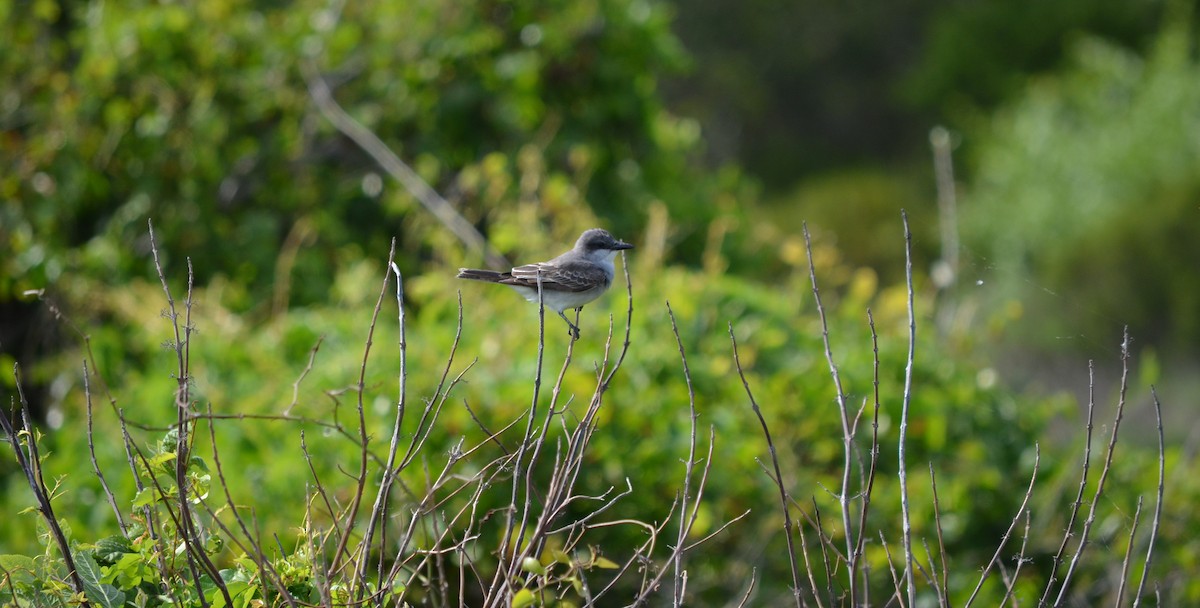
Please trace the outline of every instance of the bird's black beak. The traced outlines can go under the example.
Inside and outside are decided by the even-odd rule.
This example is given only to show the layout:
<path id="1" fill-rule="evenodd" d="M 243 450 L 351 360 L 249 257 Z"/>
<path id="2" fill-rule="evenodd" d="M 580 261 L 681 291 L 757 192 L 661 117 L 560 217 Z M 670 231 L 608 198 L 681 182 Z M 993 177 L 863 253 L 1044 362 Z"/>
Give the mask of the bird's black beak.
<path id="1" fill-rule="evenodd" d="M 614 250 L 625 250 L 632 249 L 635 247 L 631 244 L 627 243 L 623 241 L 617 240 L 615 244 L 611 248 Z"/>

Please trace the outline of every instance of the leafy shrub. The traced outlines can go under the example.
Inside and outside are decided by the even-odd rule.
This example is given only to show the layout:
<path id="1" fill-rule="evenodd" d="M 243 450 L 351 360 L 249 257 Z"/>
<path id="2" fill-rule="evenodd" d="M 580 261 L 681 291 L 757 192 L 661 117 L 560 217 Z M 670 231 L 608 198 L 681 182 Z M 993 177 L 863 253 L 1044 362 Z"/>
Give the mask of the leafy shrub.
<path id="1" fill-rule="evenodd" d="M 145 275 L 144 217 L 155 217 L 161 236 L 206 264 L 196 267 L 198 285 L 218 275 L 241 287 L 226 296 L 233 309 L 275 312 L 289 304 L 322 303 L 335 267 L 385 245 L 400 226 L 402 261 L 462 256 L 456 244 L 427 238 L 429 222 L 409 193 L 385 183 L 374 163 L 318 114 L 307 87 L 314 76 L 327 80 L 350 115 L 378 134 L 439 191 L 448 192 L 477 224 L 552 223 L 556 239 L 576 230 L 563 219 L 593 209 L 624 234 L 641 222 L 642 210 L 657 199 L 693 219 L 692 231 L 701 236 L 717 210 L 693 201 L 711 199 L 718 186 L 688 162 L 700 137 L 694 124 L 667 114 L 656 96 L 657 77 L 682 65 L 683 53 L 668 28 L 669 9 L 655 2 L 477 4 L 466 9 L 452 2 L 356 3 L 335 9 L 322 2 L 241 4 L 218 0 L 199 6 L 142 2 L 89 6 L 45 0 L 29 11 L 12 2 L 0 3 L 0 75 L 7 84 L 0 114 L 0 164 L 13 169 L 0 175 L 0 215 L 0 299 L 11 300 L 24 291 L 54 285 L 67 273 L 84 272 L 120 281 Z M 692 254 L 703 240 L 689 237 Z M 538 191 L 539 210 L 529 207 Z"/>
<path id="2" fill-rule="evenodd" d="M 111 324 L 91 332 L 96 369 L 92 391 L 97 457 L 130 527 L 121 537 L 97 481 L 79 466 L 89 459 L 81 387 L 72 387 L 63 427 L 45 438 L 47 478 L 62 480 L 53 502 L 79 563 L 94 563 L 105 597 L 154 598 L 153 590 L 175 589 L 175 602 L 194 603 L 196 587 L 218 604 L 219 585 L 194 587 L 185 556 L 168 548 L 189 545 L 210 558 L 230 595 L 279 605 L 285 588 L 298 599 L 326 604 L 362 587 L 350 568 L 334 579 L 324 571 L 340 559 L 333 546 L 350 525 L 365 535 L 396 408 L 397 383 L 403 371 L 410 409 L 397 438 L 422 447 L 396 482 L 387 534 L 409 539 L 409 549 L 380 544 L 385 555 L 398 550 L 402 570 L 390 589 L 411 602 L 466 581 L 469 604 L 481 600 L 495 568 L 508 568 L 513 602 L 579 602 L 613 579 L 613 593 L 632 600 L 658 572 L 668 593 L 681 501 L 696 510 L 684 538 L 699 545 L 686 552 L 687 594 L 697 604 L 729 599 L 756 580 L 755 602 L 772 606 L 791 597 L 787 546 L 766 447 L 731 354 L 729 322 L 738 341 L 740 366 L 772 433 L 793 518 L 810 539 L 795 555 L 819 582 L 806 591 L 835 603 L 847 593 L 838 500 L 844 459 L 839 416 L 804 258 L 789 258 L 787 242 L 779 252 L 794 268 L 775 285 L 675 268 L 634 269 L 631 348 L 601 403 L 594 400 L 597 369 L 612 369 L 603 349 L 606 307 L 616 313 L 618 353 L 624 316 L 619 294 L 583 310 L 584 334 L 558 380 L 556 363 L 566 357 L 566 331 L 552 315 L 546 319 L 538 429 L 547 431 L 539 464 L 531 467 L 533 517 L 560 475 L 575 428 L 593 428 L 560 522 L 584 522 L 605 501 L 621 496 L 592 523 L 668 522 L 648 549 L 646 526 L 610 525 L 547 536 L 527 560 L 505 550 L 504 515 L 512 498 L 511 470 L 498 465 L 518 452 L 537 371 L 536 309 L 511 294 L 476 293 L 487 286 L 455 283 L 449 270 L 410 277 L 404 293 L 417 312 L 407 316 L 403 367 L 393 307 L 372 321 L 383 270 L 371 261 L 345 269 L 334 285 L 335 305 L 294 310 L 256 328 L 223 307 L 219 288 L 195 291 L 185 372 L 196 418 L 186 471 L 198 524 L 188 537 L 170 517 L 179 441 L 162 430 L 180 414 L 173 404 L 180 374 L 171 320 L 146 325 L 163 301 L 155 284 L 133 282 L 127 292 L 99 292 Z M 952 565 L 948 577 L 919 591 L 966 598 L 1019 512 L 1039 518 L 1021 550 L 1011 537 L 1002 556 L 1027 556 L 1016 592 L 1028 599 L 1043 589 L 1062 529 L 1078 462 L 1043 443 L 1037 511 L 1022 510 L 1045 422 L 1066 401 L 1034 402 L 1002 390 L 992 374 L 927 330 L 931 299 L 917 299 L 918 334 L 906 447 L 913 532 L 919 562 L 930 572 L 943 545 Z M 861 491 L 874 407 L 874 343 L 864 310 L 871 309 L 879 348 L 879 451 L 864 555 L 872 598 L 888 597 L 897 589 L 885 572 L 900 554 L 897 434 L 907 352 L 906 290 L 878 287 L 872 271 L 839 267 L 836 252 L 818 243 L 812 258 L 818 265 L 831 344 L 851 415 L 863 407 L 851 465 L 851 491 Z M 2 592 L 55 604 L 68 598 L 67 573 L 8 555 L 4 567 L 21 572 Z M 25 516 L 0 520 L 3 544 L 57 563 L 63 552 Z M 1075 576 L 1079 594 L 1105 594 L 1115 557 L 1094 554 Z M 368 444 L 363 508 L 352 521 L 346 510 L 360 492 L 359 377 L 368 328 L 374 327 L 360 401 Z M 1114 516 L 1104 515 L 1097 540 L 1114 545 L 1123 534 L 1136 489 L 1113 493 Z M 1131 488 L 1145 488 L 1152 457 L 1132 449 L 1113 473 Z M 143 490 L 135 489 L 111 396 L 127 421 Z M 14 514 L 28 502 L 24 479 L 9 478 L 1 509 Z M 471 304 L 452 360 L 447 360 L 458 310 L 451 295 L 457 286 Z M 1009 587 L 994 575 L 980 599 L 999 602 Z M 684 490 L 693 433 L 697 438 L 691 490 Z M 1192 586 L 1174 580 L 1165 592 L 1187 597 Z M 1196 555 L 1191 542 L 1171 547 L 1171 557 Z M 127 365 L 124 350 L 142 350 L 142 365 Z M 552 394 L 561 410 L 541 421 Z M 1171 505 L 1164 522 L 1190 517 Z M 937 503 L 925 470 L 937 471 Z M 698 416 L 694 431 L 689 421 L 690 395 Z M 886 537 L 891 557 L 875 539 L 878 530 Z M 690 376 L 678 365 L 682 347 Z"/>

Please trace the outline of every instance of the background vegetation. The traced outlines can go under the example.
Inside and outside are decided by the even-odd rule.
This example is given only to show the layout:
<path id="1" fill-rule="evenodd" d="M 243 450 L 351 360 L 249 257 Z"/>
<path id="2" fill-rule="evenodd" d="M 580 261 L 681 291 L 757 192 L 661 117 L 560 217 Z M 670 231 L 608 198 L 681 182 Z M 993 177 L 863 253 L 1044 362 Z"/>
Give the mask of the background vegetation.
<path id="1" fill-rule="evenodd" d="M 453 3 L 429 1 L 332 3 L 0 2 L 0 367 L 22 366 L 25 392 L 42 427 L 47 479 L 63 479 L 53 505 L 80 548 L 121 531 L 88 465 L 82 359 L 90 359 L 98 463 L 126 511 L 139 494 L 122 448 L 119 410 L 129 419 L 134 444 L 152 450 L 172 421 L 176 368 L 146 227 L 152 218 L 166 277 L 178 296 L 194 270 L 193 398 L 198 409 L 236 416 L 295 414 L 303 420 L 219 420 L 218 450 L 238 504 L 253 505 L 262 536 L 294 558 L 311 479 L 344 480 L 359 451 L 353 439 L 320 424 L 350 415 L 366 333 L 392 237 L 405 285 L 409 395 L 437 401 L 463 292 L 463 326 L 454 375 L 474 361 L 442 412 L 425 448 L 430 456 L 485 442 L 487 432 L 524 415 L 536 366 L 536 313 L 518 298 L 454 281 L 454 268 L 484 263 L 320 110 L 313 92 L 326 83 L 345 112 L 376 135 L 512 261 L 554 254 L 584 228 L 600 224 L 638 245 L 628 258 L 636 305 L 628 358 L 609 390 L 578 491 L 590 495 L 636 483 L 609 517 L 657 521 L 672 512 L 689 446 L 688 390 L 665 302 L 673 307 L 702 426 L 716 432 L 711 470 L 692 534 L 698 541 L 748 509 L 752 513 L 689 554 L 689 604 L 735 603 L 753 580 L 750 604 L 777 605 L 791 584 L 777 491 L 765 471 L 766 445 L 734 366 L 727 324 L 732 322 L 749 383 L 771 429 L 795 516 L 836 513 L 844 446 L 799 224 L 807 218 L 844 394 L 855 409 L 874 394 L 870 308 L 879 337 L 881 458 L 869 530 L 885 530 L 893 552 L 898 541 L 897 430 L 907 345 L 901 207 L 911 211 L 919 328 L 908 452 L 916 534 L 934 542 L 928 464 L 937 472 L 943 541 L 956 566 L 942 586 L 962 604 L 1020 507 L 1039 441 L 1042 449 L 1019 597 L 1036 597 L 1045 586 L 1078 483 L 1089 357 L 1098 361 L 1098 420 L 1115 400 L 1124 324 L 1134 336 L 1130 408 L 1149 421 L 1148 385 L 1160 382 L 1169 421 L 1190 421 L 1200 340 L 1198 275 L 1197 64 L 1191 3 L 1038 3 L 1039 19 L 1023 3 L 864 5 L 852 12 L 799 2 L 780 14 L 749 3 L 682 6 L 639 0 Z M 1146 423 L 1122 444 L 1093 540 L 1104 559 L 1086 565 L 1069 600 L 1082 606 L 1113 597 L 1123 555 L 1139 495 L 1153 503 L 1157 454 Z M 1194 436 L 1190 424 L 1169 424 L 1168 487 L 1153 576 L 1166 603 L 1196 601 L 1200 588 L 1185 575 L 1200 557 L 1190 534 Z M 1 458 L 0 554 L 55 555 L 34 514 L 27 483 L 13 459 Z M 938 123 L 951 127 L 958 170 L 960 246 L 946 244 L 926 133 Z M 589 305 L 562 390 L 584 402 L 593 389 L 607 312 L 621 313 L 620 297 Z M 377 347 L 364 379 L 367 426 L 383 442 L 393 414 L 398 352 Z M 643 537 L 620 528 L 589 536 L 612 559 L 628 557 Z M 892 589 L 881 544 L 867 536 L 876 599 Z M 548 321 L 545 359 L 552 370 L 565 355 L 558 325 Z M 375 345 L 396 345 L 395 323 L 379 323 Z M 6 403 L 16 404 L 16 380 L 0 375 Z M 240 549 L 227 545 L 213 559 L 234 564 Z M 313 457 L 311 471 L 298 446 L 302 429 Z M 928 270 L 952 259 L 950 282 Z M 998 603 L 1006 587 L 992 582 L 986 602 Z M 426 472 L 412 469 L 403 482 L 420 487 Z"/>

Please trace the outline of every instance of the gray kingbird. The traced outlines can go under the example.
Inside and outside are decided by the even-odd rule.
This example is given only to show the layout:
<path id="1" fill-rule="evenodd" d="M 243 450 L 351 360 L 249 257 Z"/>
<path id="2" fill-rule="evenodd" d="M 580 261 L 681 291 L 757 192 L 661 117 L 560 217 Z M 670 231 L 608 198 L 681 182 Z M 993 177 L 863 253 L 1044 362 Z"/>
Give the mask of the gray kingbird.
<path id="1" fill-rule="evenodd" d="M 543 304 L 558 313 L 566 322 L 574 339 L 579 340 L 579 328 L 565 316 L 564 309 L 573 308 L 577 311 L 603 294 L 611 284 L 615 275 L 614 258 L 618 251 L 632 249 L 632 245 L 615 238 L 603 229 L 593 228 L 582 233 L 573 249 L 548 261 L 518 266 L 507 272 L 461 268 L 457 278 L 503 284 L 513 288 L 528 301 L 535 303 L 539 302 L 538 281 L 540 276 Z"/>

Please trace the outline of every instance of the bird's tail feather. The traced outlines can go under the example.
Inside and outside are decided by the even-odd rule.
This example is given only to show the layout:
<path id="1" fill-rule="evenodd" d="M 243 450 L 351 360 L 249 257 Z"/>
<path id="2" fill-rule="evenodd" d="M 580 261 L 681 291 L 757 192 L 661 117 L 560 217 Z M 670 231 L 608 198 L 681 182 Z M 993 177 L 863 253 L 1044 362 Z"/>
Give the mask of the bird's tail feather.
<path id="1" fill-rule="evenodd" d="M 457 278 L 497 283 L 511 276 L 506 273 L 502 273 L 494 271 L 477 269 L 460 268 Z"/>

